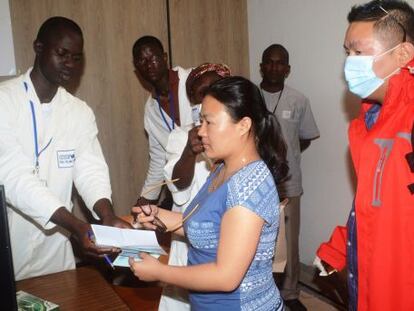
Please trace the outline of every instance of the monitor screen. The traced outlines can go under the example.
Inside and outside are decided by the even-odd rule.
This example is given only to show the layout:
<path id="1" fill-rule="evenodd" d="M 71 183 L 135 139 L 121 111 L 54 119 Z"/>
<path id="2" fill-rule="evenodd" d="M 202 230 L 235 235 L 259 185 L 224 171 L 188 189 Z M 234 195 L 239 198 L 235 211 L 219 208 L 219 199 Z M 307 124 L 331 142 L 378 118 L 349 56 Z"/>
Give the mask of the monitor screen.
<path id="1" fill-rule="evenodd" d="M 0 265 L 1 269 L 0 278 L 0 285 L 1 291 L 0 299 L 3 310 L 17 310 L 16 294 L 16 290 L 13 266 L 11 246 L 10 241 L 8 221 L 7 216 L 6 201 L 5 197 L 4 188 L 1 184 L 0 187 Z"/>

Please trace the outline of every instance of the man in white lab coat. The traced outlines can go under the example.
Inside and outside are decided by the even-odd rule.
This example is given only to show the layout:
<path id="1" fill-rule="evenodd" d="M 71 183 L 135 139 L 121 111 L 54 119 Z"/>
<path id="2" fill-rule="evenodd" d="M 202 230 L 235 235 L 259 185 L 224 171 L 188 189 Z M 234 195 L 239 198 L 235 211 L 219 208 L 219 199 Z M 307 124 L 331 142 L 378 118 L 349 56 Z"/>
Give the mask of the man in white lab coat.
<path id="1" fill-rule="evenodd" d="M 35 55 L 34 66 L 23 75 L 0 84 L 0 184 L 4 184 L 5 188 L 15 276 L 17 280 L 75 268 L 75 261 L 68 235 L 72 234 L 79 243 L 86 254 L 97 256 L 117 251 L 109 248 L 97 248 L 89 238 L 90 225 L 76 218 L 71 212 L 72 207 L 71 198 L 73 183 L 95 217 L 99 218 L 103 224 L 128 228 L 128 224 L 114 215 L 111 202 L 111 189 L 108 170 L 97 136 L 98 132 L 92 110 L 82 101 L 68 93 L 64 88 L 79 78 L 83 60 L 83 40 L 82 31 L 76 23 L 64 17 L 52 17 L 43 23 L 33 44 Z"/>
<path id="2" fill-rule="evenodd" d="M 161 187 L 153 189 L 153 185 L 158 184 L 164 180 L 164 174 L 163 170 L 166 163 L 166 148 L 171 131 L 178 127 L 192 125 L 191 106 L 187 97 L 185 84 L 188 76 L 191 70 L 184 69 L 180 67 L 176 67 L 170 70 L 168 67 L 167 56 L 161 42 L 156 38 L 152 36 L 143 36 L 136 41 L 133 47 L 133 60 L 136 70 L 144 81 L 150 85 L 151 93 L 145 105 L 144 124 L 145 129 L 148 135 L 150 159 L 149 167 L 143 188 L 139 197 L 136 205 L 143 205 L 149 203 L 156 203 L 160 193 Z"/>

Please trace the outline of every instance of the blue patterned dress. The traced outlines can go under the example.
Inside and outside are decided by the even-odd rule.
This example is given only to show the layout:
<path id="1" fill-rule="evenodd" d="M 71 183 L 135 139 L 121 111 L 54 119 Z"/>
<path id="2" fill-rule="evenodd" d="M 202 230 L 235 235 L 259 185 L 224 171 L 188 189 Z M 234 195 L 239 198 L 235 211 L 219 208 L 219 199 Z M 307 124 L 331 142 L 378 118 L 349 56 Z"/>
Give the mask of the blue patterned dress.
<path id="1" fill-rule="evenodd" d="M 236 206 L 242 206 L 252 211 L 264 219 L 265 223 L 263 227 L 255 256 L 238 288 L 231 292 L 190 292 L 190 302 L 193 310 L 256 310 L 271 311 L 283 309 L 283 303 L 278 290 L 274 282 L 272 272 L 272 258 L 274 254 L 274 247 L 279 225 L 279 211 L 277 207 L 279 199 L 272 175 L 263 161 L 259 160 L 249 164 L 237 172 L 217 189 L 209 193 L 209 186 L 213 178 L 223 167 L 219 167 L 208 179 L 200 191 L 186 210 L 185 217 L 197 204 L 201 204 L 184 225 L 184 229 L 190 244 L 188 256 L 188 266 L 212 262 L 216 262 L 222 216 L 226 211 Z M 238 241 L 241 245 L 244 241 Z"/>

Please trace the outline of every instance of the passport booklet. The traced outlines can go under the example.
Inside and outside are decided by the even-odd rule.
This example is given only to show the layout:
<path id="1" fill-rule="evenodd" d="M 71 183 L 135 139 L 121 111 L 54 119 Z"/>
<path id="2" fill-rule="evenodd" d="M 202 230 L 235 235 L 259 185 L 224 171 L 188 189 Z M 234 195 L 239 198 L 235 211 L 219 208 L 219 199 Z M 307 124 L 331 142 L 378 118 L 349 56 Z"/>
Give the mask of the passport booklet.
<path id="1" fill-rule="evenodd" d="M 107 226 L 97 225 L 91 225 L 96 245 L 101 246 L 117 247 L 121 249 L 121 252 L 113 263 L 114 266 L 129 267 L 128 261 L 129 257 L 133 257 L 135 261 L 139 261 L 140 259 L 138 252 L 145 252 L 156 258 L 157 258 L 161 255 L 168 255 L 159 244 L 154 231 L 148 230 L 130 229 L 126 229 Z"/>

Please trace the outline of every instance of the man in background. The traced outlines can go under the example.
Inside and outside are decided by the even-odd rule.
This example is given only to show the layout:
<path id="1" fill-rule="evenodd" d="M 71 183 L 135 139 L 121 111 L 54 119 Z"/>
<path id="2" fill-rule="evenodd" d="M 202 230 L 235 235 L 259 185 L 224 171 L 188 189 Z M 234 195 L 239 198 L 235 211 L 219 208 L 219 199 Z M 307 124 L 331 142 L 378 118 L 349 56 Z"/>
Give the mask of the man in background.
<path id="1" fill-rule="evenodd" d="M 298 283 L 300 270 L 299 253 L 300 207 L 300 198 L 303 192 L 300 163 L 301 159 L 301 153 L 310 145 L 311 141 L 319 136 L 319 131 L 315 122 L 308 99 L 302 93 L 284 84 L 290 72 L 289 53 L 281 44 L 273 44 L 264 50 L 260 66 L 262 75 L 262 81 L 260 85 L 268 110 L 276 116 L 281 126 L 283 136 L 287 145 L 287 156 L 290 179 L 277 185 L 278 193 L 281 201 L 286 198 L 290 199 L 284 210 L 285 216 L 285 225 L 287 245 L 287 258 L 284 277 L 281 288 L 281 293 L 287 307 L 293 311 L 307 310 L 299 300 L 299 294 Z"/>
<path id="2" fill-rule="evenodd" d="M 192 119 L 190 103 L 187 97 L 185 84 L 188 76 L 191 70 L 187 70 L 180 67 L 176 67 L 172 69 L 168 69 L 167 55 L 160 40 L 152 36 L 143 36 L 136 41 L 133 47 L 133 61 L 135 68 L 143 80 L 151 86 L 151 93 L 145 105 L 144 122 L 144 126 L 148 135 L 150 162 L 144 185 L 136 204 L 137 206 L 157 202 L 162 188 L 152 186 L 162 183 L 164 179 L 164 167 L 166 163 L 166 148 L 169 135 L 176 127 L 192 125 Z"/>
<path id="3" fill-rule="evenodd" d="M 23 75 L 0 84 L 0 184 L 4 184 L 8 206 L 8 216 L 15 274 L 17 280 L 76 268 L 75 261 L 68 235 L 72 234 L 82 247 L 85 254 L 99 256 L 117 251 L 109 248 L 97 248 L 89 238 L 90 225 L 78 219 L 71 213 L 72 207 L 71 197 L 73 182 L 92 214 L 98 217 L 104 225 L 123 227 L 131 227 L 115 215 L 111 203 L 111 188 L 108 169 L 97 136 L 98 132 L 92 110 L 83 102 L 66 91 L 65 87 L 79 79 L 83 61 L 83 36 L 80 27 L 73 21 L 63 17 L 52 17 L 43 23 L 33 44 L 35 55 L 34 66 Z"/>

